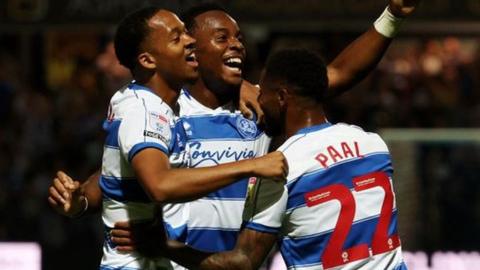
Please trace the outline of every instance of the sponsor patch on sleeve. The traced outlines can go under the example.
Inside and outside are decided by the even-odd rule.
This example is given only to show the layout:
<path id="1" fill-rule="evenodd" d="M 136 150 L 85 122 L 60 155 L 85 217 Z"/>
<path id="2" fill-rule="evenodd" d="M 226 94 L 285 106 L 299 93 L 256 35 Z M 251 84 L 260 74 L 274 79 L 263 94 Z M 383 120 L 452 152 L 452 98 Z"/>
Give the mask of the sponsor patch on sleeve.
<path id="1" fill-rule="evenodd" d="M 148 114 L 148 124 L 146 128 L 143 133 L 143 135 L 152 138 L 162 141 L 167 147 L 170 143 L 172 130 L 170 124 L 169 120 L 166 116 L 162 114 L 157 112 L 149 111 Z"/>

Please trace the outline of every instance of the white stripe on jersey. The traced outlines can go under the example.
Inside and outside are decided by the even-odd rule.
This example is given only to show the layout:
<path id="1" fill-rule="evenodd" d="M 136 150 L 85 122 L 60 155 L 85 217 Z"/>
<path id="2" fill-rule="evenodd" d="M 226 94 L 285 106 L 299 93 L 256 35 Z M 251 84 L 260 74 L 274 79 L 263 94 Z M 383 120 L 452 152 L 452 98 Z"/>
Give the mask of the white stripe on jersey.
<path id="1" fill-rule="evenodd" d="M 203 218 L 192 218 L 188 219 L 188 228 L 194 228 L 227 229 L 233 229 L 238 230 L 242 221 L 241 213 L 243 212 L 244 205 L 244 201 L 232 201 L 204 199 L 200 199 L 189 203 L 190 216 L 198 216 L 192 213 L 199 213 L 205 217 Z M 236 213 L 239 215 L 233 214 L 224 215 L 227 213 Z"/>
<path id="2" fill-rule="evenodd" d="M 102 175 L 116 177 L 134 177 L 135 175 L 131 167 L 127 165 L 124 159 L 123 159 L 119 149 L 106 146 L 104 146 L 104 149 L 102 163 Z"/>

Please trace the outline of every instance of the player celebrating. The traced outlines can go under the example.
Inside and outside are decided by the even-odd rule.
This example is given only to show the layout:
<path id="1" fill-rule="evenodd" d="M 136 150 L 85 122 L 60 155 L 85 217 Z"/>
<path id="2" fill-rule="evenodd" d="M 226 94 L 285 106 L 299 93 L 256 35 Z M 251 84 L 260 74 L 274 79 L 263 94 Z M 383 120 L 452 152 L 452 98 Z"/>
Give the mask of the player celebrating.
<path id="1" fill-rule="evenodd" d="M 170 11 L 157 8 L 144 8 L 127 16 L 119 25 L 115 37 L 115 49 L 120 62 L 130 69 L 135 81 L 117 92 L 111 99 L 108 118 L 104 125 L 107 135 L 104 150 L 100 186 L 104 195 L 102 216 L 107 235 L 115 222 L 125 220 L 153 219 L 155 202 L 159 203 L 190 200 L 199 197 L 245 177 L 253 175 L 273 176 L 281 179 L 287 170 L 283 156 L 279 152 L 259 158 L 219 165 L 214 168 L 190 169 L 170 169 L 169 157 L 178 136 L 170 130 L 174 119 L 172 108 L 175 104 L 181 88 L 185 83 L 195 81 L 198 76 L 196 59 L 194 52 L 194 39 L 186 33 L 183 23 Z M 167 260 L 149 260 L 134 253 L 119 253 L 107 236 L 100 269 L 163 269 L 172 268 Z M 55 187 L 51 187 L 49 200 L 51 204 L 61 211 L 69 207 L 64 204 L 65 200 L 57 191 L 61 190 L 71 198 L 71 192 L 78 188 L 78 183 L 66 181 L 64 176 L 54 181 Z M 83 196 L 77 196 L 74 204 L 78 207 L 88 208 L 88 200 Z M 73 215 L 80 215 L 84 210 L 80 210 Z"/>
<path id="2" fill-rule="evenodd" d="M 260 155 L 265 152 L 264 136 L 258 128 L 257 133 L 251 132 L 253 123 L 248 122 L 241 117 L 238 112 L 233 112 L 235 107 L 232 101 L 238 98 L 238 89 L 240 85 L 245 52 L 241 39 L 241 33 L 236 23 L 223 9 L 213 5 L 205 5 L 191 10 L 185 18 L 186 24 L 196 39 L 198 49 L 196 53 L 199 60 L 201 80 L 189 87 L 185 94 L 180 96 L 180 112 L 186 126 L 191 128 L 187 143 L 190 150 L 190 166 L 206 166 L 210 162 L 221 163 L 230 161 L 225 157 L 235 158 L 233 149 L 240 149 L 236 155 L 242 159 L 243 155 L 238 155 L 242 150 L 253 155 Z M 171 225 L 176 228 L 170 232 L 175 236 L 198 248 L 209 251 L 219 251 L 232 249 L 241 223 L 241 215 L 246 187 L 246 179 L 192 203 L 187 203 L 188 207 L 180 211 L 169 220 Z M 338 93 L 362 78 L 378 61 L 391 40 L 372 28 L 353 43 L 328 66 L 328 74 L 330 79 L 329 94 Z M 205 133 L 197 127 L 207 122 L 212 125 Z M 236 137 L 225 137 L 225 134 L 237 134 Z M 347 61 L 354 55 L 358 61 Z M 242 131 L 248 135 L 249 130 L 252 137 L 245 136 Z M 185 221 L 177 217 L 187 217 Z M 198 158 L 207 155 L 207 159 Z M 398 9 L 398 3 L 394 8 Z"/>
<path id="3" fill-rule="evenodd" d="M 181 116 L 191 134 L 187 139 L 191 158 L 189 166 L 202 166 L 211 162 L 225 162 L 228 151 L 232 149 L 248 150 L 259 156 L 265 151 L 265 139 L 263 135 L 250 139 L 243 137 L 241 128 L 235 124 L 239 119 L 252 128 L 256 128 L 253 124 L 243 119 L 242 115 L 229 113 L 234 107 L 231 101 L 238 98 L 238 89 L 240 85 L 245 52 L 242 42 L 241 32 L 236 22 L 219 6 L 212 4 L 203 4 L 188 11 L 182 17 L 193 36 L 197 39 L 197 49 L 196 53 L 199 63 L 200 79 L 179 98 Z M 196 248 L 206 251 L 220 251 L 232 249 L 236 241 L 236 237 L 241 224 L 241 212 L 243 208 L 246 182 L 238 182 L 197 201 L 186 203 L 184 210 L 168 216 L 167 220 L 170 226 L 170 237 L 183 241 Z M 398 28 L 399 18 L 394 19 L 390 13 L 386 13 L 391 21 L 378 20 L 372 28 L 352 43 L 327 67 L 329 82 L 327 96 L 332 96 L 345 90 L 364 76 L 378 61 L 390 42 L 390 38 Z M 391 1 L 389 7 L 398 16 L 408 16 L 413 10 L 413 2 Z M 202 124 L 211 126 L 208 131 L 196 130 Z M 239 137 L 228 137 L 224 134 L 235 134 Z M 214 159 L 215 154 L 224 158 Z"/>
<path id="4" fill-rule="evenodd" d="M 263 178 L 250 185 L 244 213 L 244 225 L 234 250 L 215 254 L 209 254 L 195 250 L 181 243 L 170 240 L 163 250 L 170 258 L 192 269 L 258 269 L 279 237 L 280 251 L 289 269 L 407 269 L 402 258 L 400 242 L 397 232 L 397 212 L 395 206 L 395 198 L 391 181 L 393 170 L 387 146 L 377 134 L 365 132 L 361 128 L 345 124 L 331 124 L 326 120 L 318 93 L 319 89 L 325 91 L 328 83 L 325 65 L 317 55 L 305 50 L 285 50 L 271 56 L 262 75 L 259 102 L 265 113 L 267 134 L 289 137 L 278 150 L 283 152 L 290 166 L 286 185 Z"/>

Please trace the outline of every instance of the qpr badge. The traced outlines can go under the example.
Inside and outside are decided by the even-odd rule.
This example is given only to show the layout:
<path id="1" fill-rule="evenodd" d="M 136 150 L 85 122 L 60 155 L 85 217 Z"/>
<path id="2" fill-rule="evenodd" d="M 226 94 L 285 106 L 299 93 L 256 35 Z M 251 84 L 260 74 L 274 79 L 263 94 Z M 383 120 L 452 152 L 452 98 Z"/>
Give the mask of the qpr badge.
<path id="1" fill-rule="evenodd" d="M 244 138 L 251 139 L 255 138 L 255 137 L 257 133 L 257 127 L 254 121 L 252 121 L 242 117 L 238 117 L 236 122 L 237 128 L 240 133 Z"/>

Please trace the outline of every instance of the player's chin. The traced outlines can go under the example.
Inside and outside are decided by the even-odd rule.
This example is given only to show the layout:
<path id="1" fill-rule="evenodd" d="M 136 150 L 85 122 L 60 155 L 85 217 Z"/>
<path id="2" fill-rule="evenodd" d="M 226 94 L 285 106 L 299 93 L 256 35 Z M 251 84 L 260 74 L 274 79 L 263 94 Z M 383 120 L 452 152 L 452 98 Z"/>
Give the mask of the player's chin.
<path id="1" fill-rule="evenodd" d="M 227 75 L 225 76 L 221 76 L 224 78 L 222 78 L 225 84 L 232 86 L 239 87 L 241 84 L 243 80 L 242 76 L 240 75 Z"/>
<path id="2" fill-rule="evenodd" d="M 192 84 L 196 82 L 199 77 L 199 74 L 197 69 L 193 69 L 195 70 L 187 70 L 184 75 L 185 75 L 184 81 L 185 80 L 187 84 Z"/>

